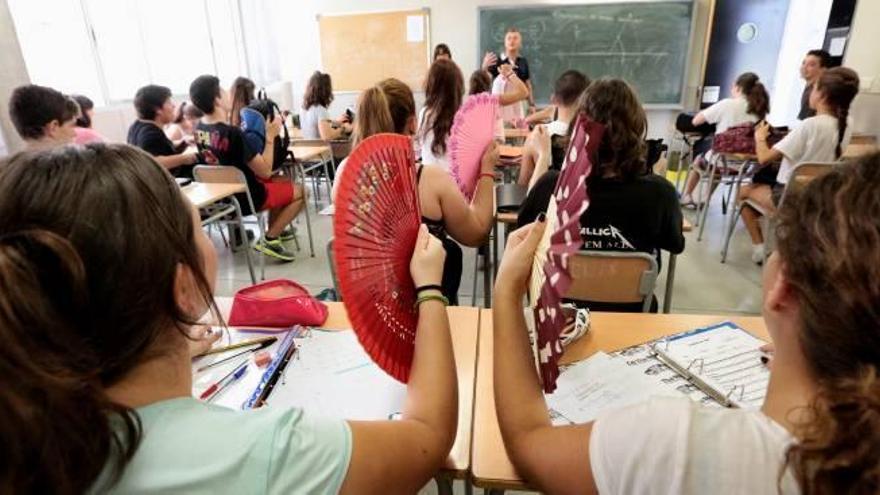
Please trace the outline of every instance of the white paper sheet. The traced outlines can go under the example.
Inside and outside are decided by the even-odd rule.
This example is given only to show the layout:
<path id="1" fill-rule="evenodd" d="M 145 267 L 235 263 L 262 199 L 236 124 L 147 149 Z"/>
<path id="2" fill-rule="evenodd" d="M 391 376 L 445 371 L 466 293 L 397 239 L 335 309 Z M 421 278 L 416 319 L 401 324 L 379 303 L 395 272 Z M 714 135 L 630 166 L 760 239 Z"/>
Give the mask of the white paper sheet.
<path id="1" fill-rule="evenodd" d="M 702 103 L 712 104 L 718 102 L 720 97 L 720 86 L 707 86 L 703 88 L 702 99 Z"/>
<path id="2" fill-rule="evenodd" d="M 589 358 L 567 368 L 560 375 L 557 381 L 557 391 L 546 396 L 547 403 L 553 412 L 575 423 L 584 423 L 594 420 L 603 412 L 635 404 L 657 395 L 671 396 L 675 393 L 649 379 L 639 372 L 628 367 L 625 363 L 602 352 L 598 352 Z"/>
<path id="3" fill-rule="evenodd" d="M 406 22 L 407 26 L 407 42 L 424 42 L 424 16 L 420 15 L 413 15 L 411 16 L 407 16 Z"/>
<path id="4" fill-rule="evenodd" d="M 831 38 L 829 46 L 829 51 L 830 55 L 835 56 L 843 56 L 844 52 L 847 42 L 847 37 L 842 37 Z"/>

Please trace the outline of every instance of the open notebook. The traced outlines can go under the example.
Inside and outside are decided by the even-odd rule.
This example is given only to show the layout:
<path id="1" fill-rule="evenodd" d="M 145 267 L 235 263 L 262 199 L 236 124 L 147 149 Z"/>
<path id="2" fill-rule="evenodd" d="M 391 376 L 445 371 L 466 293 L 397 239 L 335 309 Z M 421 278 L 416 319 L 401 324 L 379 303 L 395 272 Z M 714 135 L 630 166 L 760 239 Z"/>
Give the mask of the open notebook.
<path id="1" fill-rule="evenodd" d="M 582 423 L 594 420 L 602 412 L 642 402 L 653 396 L 687 397 L 708 407 L 730 407 L 759 408 L 763 402 L 770 373 L 760 360 L 761 353 L 759 347 L 765 343 L 730 322 L 724 322 L 717 325 L 686 332 L 621 350 L 611 354 L 598 353 L 563 370 L 557 382 L 557 391 L 545 397 L 556 424 Z"/>

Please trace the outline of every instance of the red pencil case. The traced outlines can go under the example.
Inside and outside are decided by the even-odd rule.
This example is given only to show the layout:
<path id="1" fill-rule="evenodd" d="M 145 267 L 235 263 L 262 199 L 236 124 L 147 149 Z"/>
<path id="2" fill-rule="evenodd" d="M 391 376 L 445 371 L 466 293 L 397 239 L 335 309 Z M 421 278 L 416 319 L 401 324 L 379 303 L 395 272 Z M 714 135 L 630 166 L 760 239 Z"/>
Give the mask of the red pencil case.
<path id="1" fill-rule="evenodd" d="M 327 320 L 328 310 L 325 305 L 313 297 L 300 285 L 292 281 L 284 279 L 277 279 L 263 282 L 240 290 L 235 295 L 228 323 L 232 326 L 289 327 L 293 325 L 316 326 L 322 325 Z"/>

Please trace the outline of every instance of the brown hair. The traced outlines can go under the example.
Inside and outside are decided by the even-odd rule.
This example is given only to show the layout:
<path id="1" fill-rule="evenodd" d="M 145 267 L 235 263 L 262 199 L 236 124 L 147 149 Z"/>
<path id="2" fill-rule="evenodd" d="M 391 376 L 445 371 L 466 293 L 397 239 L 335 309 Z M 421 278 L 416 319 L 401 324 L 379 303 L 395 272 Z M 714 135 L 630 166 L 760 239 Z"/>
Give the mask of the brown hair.
<path id="1" fill-rule="evenodd" d="M 20 493 L 81 493 L 91 488 L 106 467 L 110 468 L 109 482 L 114 483 L 139 446 L 141 431 L 136 411 L 111 401 L 104 392 L 142 362 L 167 353 L 181 352 L 180 339 L 200 315 L 191 315 L 177 305 L 173 291 L 179 266 L 188 268 L 206 305 L 213 308 L 209 285 L 203 273 L 203 262 L 196 246 L 191 211 L 172 177 L 146 153 L 128 146 L 95 144 L 84 147 L 66 147 L 47 152 L 27 152 L 14 155 L 0 171 L 0 231 L 5 233 L 0 244 L 0 324 L 4 345 L 0 347 L 0 379 L 16 381 L 0 385 L 0 403 L 8 415 L 0 425 L 0 441 L 4 446 L 0 468 L 0 491 Z"/>
<path id="2" fill-rule="evenodd" d="M 589 85 L 589 78 L 579 71 L 575 70 L 567 70 L 557 79 L 554 85 L 554 95 L 558 104 L 567 107 L 576 103 L 580 97 Z"/>
<path id="3" fill-rule="evenodd" d="M 603 78 L 591 83 L 581 97 L 578 112 L 605 126 L 605 132 L 598 150 L 597 163 L 592 167 L 591 177 L 604 177 L 608 171 L 625 180 L 630 180 L 645 173 L 647 169 L 645 162 L 647 148 L 645 142 L 647 130 L 647 119 L 643 108 L 633 88 L 621 79 Z M 569 140 L 574 126 L 570 126 L 568 134 Z"/>
<path id="4" fill-rule="evenodd" d="M 464 83 L 462 73 L 456 64 L 449 60 L 437 60 L 430 68 L 425 86 L 425 110 L 419 126 L 420 130 L 420 138 L 424 139 L 430 130 L 433 134 L 433 139 L 429 149 L 436 155 L 445 155 L 447 148 L 447 139 L 451 130 L 455 115 L 461 105 L 464 92 Z"/>
<path id="5" fill-rule="evenodd" d="M 56 120 L 61 125 L 78 117 L 80 110 L 79 106 L 76 102 L 54 89 L 47 87 L 35 85 L 26 85 L 15 88 L 9 100 L 9 114 L 18 134 L 25 139 L 42 139 L 45 135 L 45 126 Z"/>
<path id="6" fill-rule="evenodd" d="M 363 92 L 359 98 L 354 127 L 353 145 L 355 146 L 361 141 L 375 134 L 386 132 L 404 134 L 409 121 L 415 114 L 415 101 L 412 91 L 406 84 L 395 78 L 388 78 Z"/>
<path id="7" fill-rule="evenodd" d="M 880 487 L 880 380 L 877 375 L 880 357 L 880 204 L 880 153 L 835 168 L 786 199 L 780 209 L 777 236 L 785 277 L 797 298 L 801 324 L 799 338 L 800 346 L 818 384 L 818 392 L 808 409 L 808 419 L 795 434 L 801 440 L 788 449 L 785 465 L 791 466 L 804 494 L 876 493 Z"/>
<path id="8" fill-rule="evenodd" d="M 254 100 L 256 87 L 253 81 L 245 77 L 237 77 L 234 81 L 231 87 L 232 104 L 229 117 L 231 126 L 239 127 L 241 123 L 241 118 L 240 114 L 242 109 L 246 107 Z"/>
<path id="9" fill-rule="evenodd" d="M 740 90 L 748 102 L 747 113 L 757 116 L 759 120 L 763 120 L 770 111 L 769 96 L 764 86 L 759 80 L 759 76 L 751 72 L 747 72 L 742 74 L 736 79 L 735 84 Z"/>
<path id="10" fill-rule="evenodd" d="M 452 56 L 449 46 L 444 43 L 439 43 L 435 48 L 433 54 L 433 60 L 436 61 L 439 56 L 444 55 L 448 56 L 451 60 Z"/>
<path id="11" fill-rule="evenodd" d="M 850 105 L 859 90 L 860 82 L 858 74 L 851 69 L 844 67 L 836 67 L 824 71 L 816 83 L 816 89 L 822 92 L 826 101 L 833 109 L 838 120 L 838 140 L 835 153 L 838 159 L 842 154 L 842 144 L 846 131 Z"/>
<path id="12" fill-rule="evenodd" d="M 315 71 L 310 78 L 304 96 L 303 105 L 303 109 L 307 110 L 313 106 L 319 106 L 328 107 L 334 99 L 332 87 L 332 83 L 330 75 L 319 71 Z"/>
<path id="13" fill-rule="evenodd" d="M 487 71 L 481 70 L 476 70 L 471 75 L 469 79 L 469 89 L 468 94 L 472 95 L 489 92 L 491 91 L 492 81 L 491 76 Z"/>

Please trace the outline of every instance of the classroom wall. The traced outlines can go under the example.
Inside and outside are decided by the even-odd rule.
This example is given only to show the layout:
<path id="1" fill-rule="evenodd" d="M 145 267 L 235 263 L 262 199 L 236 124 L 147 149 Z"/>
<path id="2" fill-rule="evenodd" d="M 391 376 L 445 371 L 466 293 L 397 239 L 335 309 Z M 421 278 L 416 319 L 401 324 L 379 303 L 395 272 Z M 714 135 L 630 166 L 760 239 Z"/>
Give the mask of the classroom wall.
<path id="1" fill-rule="evenodd" d="M 8 113 L 8 100 L 15 87 L 29 83 L 28 75 L 6 0 L 0 0 L 0 55 L 0 107 L 0 157 L 22 148 L 23 143 L 15 130 Z"/>
<path id="2" fill-rule="evenodd" d="M 283 37 L 279 51 L 282 61 L 282 74 L 284 78 L 293 82 L 294 100 L 299 103 L 308 78 L 313 71 L 321 68 L 320 41 L 316 16 L 322 14 L 429 8 L 431 16 L 431 45 L 443 42 L 450 46 L 454 60 L 458 63 L 466 77 L 478 67 L 478 6 L 548 3 L 607 3 L 608 0 L 549 1 L 531 0 L 374 0 L 368 4 L 355 0 L 300 0 L 296 2 L 286 2 L 282 0 L 267 0 L 277 15 L 273 15 L 273 21 L 277 23 L 275 29 L 292 34 L 288 37 Z M 691 107 L 696 103 L 696 92 L 702 77 L 703 48 L 710 7 L 714 0 L 695 0 L 697 20 L 692 54 L 687 77 L 687 93 Z M 653 137 L 667 137 L 677 111 L 652 110 L 648 112 L 649 122 L 649 134 Z M 340 115 L 347 106 L 353 106 L 356 101 L 356 94 L 338 94 L 330 110 L 332 115 Z M 416 94 L 417 104 L 424 100 L 421 94 Z M 352 47 L 354 57 L 357 47 Z"/>

